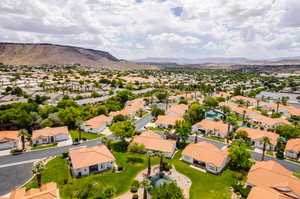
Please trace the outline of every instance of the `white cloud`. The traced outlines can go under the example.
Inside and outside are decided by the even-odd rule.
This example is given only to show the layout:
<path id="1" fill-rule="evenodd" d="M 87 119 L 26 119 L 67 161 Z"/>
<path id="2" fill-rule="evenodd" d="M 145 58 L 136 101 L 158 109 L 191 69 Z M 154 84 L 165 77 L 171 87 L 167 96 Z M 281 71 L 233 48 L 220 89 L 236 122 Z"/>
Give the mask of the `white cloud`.
<path id="1" fill-rule="evenodd" d="M 198 58 L 209 56 L 243 56 L 251 58 L 264 58 L 278 56 L 289 56 L 298 55 L 300 39 L 299 35 L 300 31 L 300 5 L 299 0 L 245 0 L 241 1 L 231 0 L 201 0 L 201 4 L 198 0 L 145 0 L 141 1 L 131 0 L 30 0 L 23 1 L 14 0 L 0 0 L 0 41 L 7 42 L 44 42 L 74 45 L 108 51 L 119 58 L 131 59 L 154 56 Z M 171 10 L 178 7 L 183 8 L 180 16 L 175 16 Z"/>

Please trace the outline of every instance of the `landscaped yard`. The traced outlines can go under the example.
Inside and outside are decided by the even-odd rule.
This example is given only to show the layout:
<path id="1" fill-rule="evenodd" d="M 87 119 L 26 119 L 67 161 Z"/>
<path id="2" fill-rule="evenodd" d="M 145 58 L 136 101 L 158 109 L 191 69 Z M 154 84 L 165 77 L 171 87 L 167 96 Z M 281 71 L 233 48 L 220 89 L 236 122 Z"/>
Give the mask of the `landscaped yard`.
<path id="1" fill-rule="evenodd" d="M 202 137 L 209 139 L 221 142 L 224 142 L 224 139 L 216 137 L 205 135 Z"/>
<path id="2" fill-rule="evenodd" d="M 96 196 L 100 196 L 107 187 L 115 187 L 117 195 L 120 195 L 125 192 L 128 191 L 136 175 L 141 171 L 146 168 L 147 162 L 144 155 L 129 153 L 120 153 L 114 152 L 118 165 L 122 165 L 125 169 L 119 173 L 114 173 L 110 171 L 97 174 L 93 174 L 89 176 L 77 179 L 73 179 L 68 168 L 67 160 L 59 156 L 49 162 L 46 166 L 46 168 L 42 176 L 42 183 L 50 182 L 53 181 L 59 184 L 60 191 L 62 198 L 75 198 L 79 196 L 75 194 L 80 194 L 88 192 L 90 198 L 94 198 Z M 173 159 L 168 161 L 174 164 L 177 170 L 191 179 L 192 183 L 190 191 L 190 198 L 193 199 L 231 199 L 231 192 L 229 188 L 235 179 L 232 177 L 233 171 L 227 170 L 222 174 L 216 175 L 205 173 L 190 167 L 190 165 L 179 160 L 181 156 L 181 152 L 177 152 Z M 128 157 L 135 157 L 142 158 L 145 162 L 135 164 L 126 162 Z M 34 179 L 25 186 L 28 188 L 37 187 L 36 179 Z M 152 163 L 154 165 L 159 163 L 158 158 L 153 158 Z"/>
<path id="3" fill-rule="evenodd" d="M 35 150 L 49 148 L 58 146 L 57 145 L 57 143 L 54 143 L 46 145 L 33 146 L 31 149 L 31 150 Z"/>
<path id="4" fill-rule="evenodd" d="M 82 131 L 81 132 L 81 138 L 83 139 L 90 140 L 98 138 L 104 136 L 104 134 L 97 134 L 89 133 Z M 74 140 L 79 138 L 79 130 L 70 130 L 70 132 L 73 142 Z"/>
<path id="5" fill-rule="evenodd" d="M 162 128 L 154 127 L 146 127 L 146 129 L 153 131 L 165 132 L 169 131 L 167 130 Z"/>
<path id="6" fill-rule="evenodd" d="M 176 170 L 190 178 L 192 182 L 192 185 L 190 191 L 190 199 L 227 199 L 231 199 L 231 192 L 228 188 L 236 181 L 231 175 L 235 172 L 228 169 L 221 174 L 220 175 L 216 175 L 208 173 L 204 173 L 189 166 L 190 165 L 179 160 L 182 154 L 178 151 L 171 161 L 175 166 Z"/>
<path id="7" fill-rule="evenodd" d="M 119 195 L 129 190 L 130 187 L 136 175 L 141 171 L 146 168 L 146 160 L 144 155 L 129 153 L 114 153 L 117 160 L 117 164 L 123 166 L 124 170 L 119 173 L 115 173 L 108 171 L 103 173 L 95 174 L 77 179 L 73 179 L 68 168 L 67 160 L 62 158 L 62 156 L 57 157 L 49 162 L 46 166 L 46 168 L 42 176 L 42 183 L 50 182 L 53 181 L 59 183 L 60 193 L 63 198 L 76 198 L 77 192 L 83 192 L 90 189 L 90 194 L 88 198 L 93 198 L 97 196 L 101 195 L 105 188 L 110 186 L 115 187 L 117 195 Z M 138 157 L 144 159 L 143 163 L 134 164 L 132 163 L 127 163 L 127 157 Z M 34 179 L 25 186 L 28 188 L 37 187 L 36 179 Z M 158 157 L 151 161 L 154 164 L 158 164 Z"/>

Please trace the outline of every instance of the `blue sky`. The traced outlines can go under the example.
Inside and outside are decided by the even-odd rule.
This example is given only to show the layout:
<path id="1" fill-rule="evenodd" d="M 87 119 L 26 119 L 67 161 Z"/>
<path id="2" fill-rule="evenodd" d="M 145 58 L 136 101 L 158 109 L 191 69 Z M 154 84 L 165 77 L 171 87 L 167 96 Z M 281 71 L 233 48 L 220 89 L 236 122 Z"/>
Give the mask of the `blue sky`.
<path id="1" fill-rule="evenodd" d="M 147 57 L 177 57 L 192 58 L 215 57 L 233 57 L 240 56 L 257 59 L 286 56 L 300 56 L 300 0 L 245 0 L 241 1 L 233 0 L 96 0 L 0 0 L 0 42 L 42 42 L 71 45 L 108 51 L 118 58 L 131 59 L 137 59 Z"/>

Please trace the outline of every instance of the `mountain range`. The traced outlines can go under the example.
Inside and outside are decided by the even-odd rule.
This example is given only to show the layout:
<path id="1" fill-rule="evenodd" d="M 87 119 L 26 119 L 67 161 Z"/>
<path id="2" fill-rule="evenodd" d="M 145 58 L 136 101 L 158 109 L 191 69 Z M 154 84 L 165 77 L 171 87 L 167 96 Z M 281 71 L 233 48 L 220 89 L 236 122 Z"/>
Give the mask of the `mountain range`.
<path id="1" fill-rule="evenodd" d="M 176 58 L 162 57 L 149 57 L 141 59 L 133 60 L 132 61 L 136 62 L 145 63 L 149 62 L 150 63 L 168 63 L 187 64 L 193 64 L 212 63 L 240 63 L 259 62 L 274 62 L 287 61 L 300 60 L 300 56 L 296 56 L 298 57 L 281 57 L 268 59 L 260 60 L 249 59 L 244 57 L 212 57 L 197 59 Z"/>
<path id="2" fill-rule="evenodd" d="M 103 51 L 72 46 L 58 45 L 54 44 L 42 43 L 0 43 L 0 63 L 11 65 L 30 65 L 34 66 L 51 65 L 61 66 L 70 65 L 74 65 L 86 67 L 92 67 L 112 69 L 118 69 L 122 70 L 129 69 L 156 69 L 157 67 L 152 65 L 142 64 L 119 59 L 115 57 L 108 52 Z"/>

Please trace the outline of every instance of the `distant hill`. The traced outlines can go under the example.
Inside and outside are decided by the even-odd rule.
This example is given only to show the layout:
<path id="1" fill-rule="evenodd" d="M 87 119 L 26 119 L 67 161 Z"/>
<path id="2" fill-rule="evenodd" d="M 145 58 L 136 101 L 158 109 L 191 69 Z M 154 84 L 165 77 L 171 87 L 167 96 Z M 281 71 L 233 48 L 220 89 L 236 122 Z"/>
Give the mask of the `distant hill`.
<path id="1" fill-rule="evenodd" d="M 239 63 L 245 63 L 266 62 L 277 62 L 296 61 L 300 61 L 300 56 L 297 56 L 293 57 L 280 57 L 268 59 L 260 60 L 255 60 L 242 57 L 212 57 L 197 59 L 176 58 L 160 57 L 149 57 L 142 59 L 133 60 L 133 61 L 143 63 L 167 63 L 188 64 L 194 64 L 215 63 L 232 63 L 230 64 Z"/>
<path id="2" fill-rule="evenodd" d="M 169 63 L 174 62 L 172 63 L 187 64 L 206 63 L 238 63 L 249 62 L 253 60 L 241 57 L 232 57 L 228 58 L 224 57 L 214 57 L 198 59 L 194 59 L 178 58 L 169 58 L 165 57 L 159 58 L 153 57 L 149 57 L 147 58 L 134 60 L 132 61 L 138 62 L 142 62 L 161 63 Z"/>
<path id="3" fill-rule="evenodd" d="M 104 51 L 97 50 L 71 46 L 60 45 L 44 43 L 0 43 L 0 63 L 15 65 L 31 65 L 35 66 L 50 65 L 64 66 L 62 65 L 77 65 L 91 67 L 97 67 L 102 68 L 127 70 L 128 69 L 154 69 L 157 67 L 144 64 L 136 63 L 123 60 L 120 60 L 109 53 Z"/>

